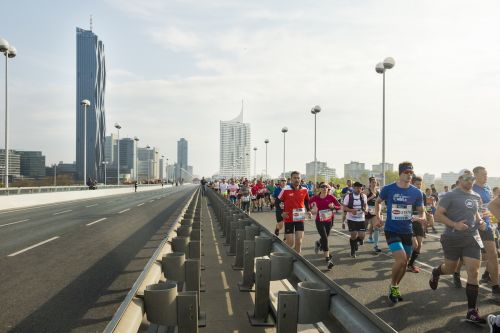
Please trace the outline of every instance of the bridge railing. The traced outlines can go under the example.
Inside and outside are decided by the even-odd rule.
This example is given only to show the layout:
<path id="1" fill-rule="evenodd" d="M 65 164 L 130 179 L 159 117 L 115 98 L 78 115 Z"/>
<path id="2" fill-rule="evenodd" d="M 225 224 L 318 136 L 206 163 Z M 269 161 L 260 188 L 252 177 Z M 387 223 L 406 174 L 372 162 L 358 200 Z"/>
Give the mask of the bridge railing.
<path id="1" fill-rule="evenodd" d="M 0 196 L 11 195 L 27 194 L 40 193 L 63 192 L 74 191 L 85 191 L 89 190 L 89 186 L 75 185 L 70 186 L 51 186 L 29 187 L 18 187 L 0 188 Z M 132 184 L 128 185 L 97 185 L 97 190 L 101 190 L 123 188 L 129 188 L 133 186 Z M 159 186 L 159 184 L 142 184 L 138 187 Z"/>

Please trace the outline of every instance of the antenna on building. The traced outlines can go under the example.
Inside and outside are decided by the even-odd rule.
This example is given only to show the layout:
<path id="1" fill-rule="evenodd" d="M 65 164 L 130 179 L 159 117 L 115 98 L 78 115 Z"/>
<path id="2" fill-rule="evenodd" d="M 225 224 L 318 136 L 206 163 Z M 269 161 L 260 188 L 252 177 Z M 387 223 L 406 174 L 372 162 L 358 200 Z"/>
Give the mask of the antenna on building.
<path id="1" fill-rule="evenodd" d="M 92 31 L 92 15 L 90 15 L 90 31 Z"/>

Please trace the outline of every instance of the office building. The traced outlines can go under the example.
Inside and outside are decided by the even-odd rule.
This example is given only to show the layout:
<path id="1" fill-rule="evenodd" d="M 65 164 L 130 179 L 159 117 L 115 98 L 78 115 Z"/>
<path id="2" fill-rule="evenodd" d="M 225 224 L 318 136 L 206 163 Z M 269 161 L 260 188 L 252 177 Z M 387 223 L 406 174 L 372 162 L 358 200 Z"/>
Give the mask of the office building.
<path id="1" fill-rule="evenodd" d="M 365 163 L 356 162 L 352 160 L 349 164 L 344 164 L 344 178 L 349 179 L 355 180 L 359 180 L 362 175 L 364 174 L 369 175 L 370 171 L 365 169 Z"/>
<path id="2" fill-rule="evenodd" d="M 459 174 L 454 172 L 449 172 L 445 173 L 441 173 L 441 179 L 443 183 L 443 185 L 447 185 L 450 186 L 456 183 L 457 179 L 458 181 Z"/>
<path id="3" fill-rule="evenodd" d="M 320 180 L 329 182 L 331 178 L 335 178 L 337 177 L 336 173 L 336 169 L 328 167 L 326 162 L 323 162 L 317 161 L 317 173 L 318 181 Z M 314 161 L 313 161 L 306 164 L 306 179 L 314 181 L 314 172 L 315 168 Z"/>
<path id="4" fill-rule="evenodd" d="M 105 155 L 105 161 L 111 164 L 114 162 L 115 158 L 115 152 L 117 140 L 117 134 L 113 133 L 109 134 L 111 135 L 105 137 L 105 143 L 104 147 Z"/>
<path id="5" fill-rule="evenodd" d="M 12 178 L 19 177 L 21 168 L 20 161 L 20 155 L 16 151 L 10 150 L 9 151 L 9 173 L 8 175 L 10 180 L 12 180 Z M 3 184 L 4 181 L 5 173 L 5 150 L 1 148 L 0 153 L 0 180 Z"/>
<path id="6" fill-rule="evenodd" d="M 219 176 L 225 178 L 238 177 L 236 178 L 245 177 L 250 178 L 250 167 L 251 133 L 250 124 L 246 123 L 243 123 L 243 109 L 240 114 L 234 119 L 227 121 L 220 121 L 220 165 Z"/>
<path id="7" fill-rule="evenodd" d="M 429 185 L 434 184 L 435 180 L 435 175 L 433 174 L 425 173 L 423 176 L 423 183 L 427 186 L 431 186 Z"/>
<path id="8" fill-rule="evenodd" d="M 45 156 L 43 156 L 41 151 L 16 151 L 16 153 L 20 155 L 20 172 L 21 176 L 32 178 L 40 178 L 46 176 L 45 165 Z"/>
<path id="9" fill-rule="evenodd" d="M 188 143 L 186 139 L 185 138 L 181 138 L 177 143 L 177 161 L 176 176 L 176 180 L 180 180 L 180 179 L 184 178 L 183 175 L 185 171 L 188 171 Z"/>

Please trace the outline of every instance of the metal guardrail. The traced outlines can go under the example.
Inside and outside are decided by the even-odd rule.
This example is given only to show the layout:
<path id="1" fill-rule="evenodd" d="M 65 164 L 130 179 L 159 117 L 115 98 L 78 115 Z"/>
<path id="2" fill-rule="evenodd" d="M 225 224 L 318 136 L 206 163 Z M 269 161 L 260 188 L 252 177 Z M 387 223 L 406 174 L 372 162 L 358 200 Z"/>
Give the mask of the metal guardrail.
<path id="1" fill-rule="evenodd" d="M 165 248 L 170 248 L 168 242 L 174 232 L 176 226 L 178 226 L 184 214 L 195 197 L 200 194 L 200 188 L 196 189 L 188 200 L 177 218 L 170 227 L 165 237 L 147 263 L 140 275 L 135 282 L 113 317 L 102 333 L 123 332 L 137 332 L 140 324 L 144 315 L 144 308 L 143 301 L 137 297 L 141 287 L 145 288 L 146 284 L 157 283 L 161 274 L 161 268 L 157 261 L 165 251 Z M 135 305 L 140 309 L 137 312 L 130 309 Z M 127 318 L 127 313 L 132 315 Z M 121 330 L 116 329 L 121 326 Z"/>
<path id="2" fill-rule="evenodd" d="M 18 187 L 0 188 L 0 196 L 13 195 L 23 194 L 46 193 L 57 192 L 80 191 L 85 191 L 89 190 L 89 186 L 72 185 L 74 186 L 51 186 L 29 187 Z M 131 185 L 98 185 L 96 190 L 102 190 L 122 188 L 129 188 L 133 187 L 132 183 Z M 160 186 L 160 184 L 142 184 L 137 187 L 143 187 Z"/>
<path id="3" fill-rule="evenodd" d="M 305 281 L 318 282 L 330 288 L 331 292 L 329 313 L 333 317 L 335 321 L 339 323 L 349 332 L 397 333 L 397 331 L 353 297 L 343 288 L 325 275 L 316 267 L 284 243 L 272 233 L 250 216 L 245 218 L 251 220 L 254 225 L 259 226 L 260 230 L 260 235 L 268 237 L 273 240 L 272 247 L 273 251 L 278 252 L 286 253 L 294 257 L 293 268 L 293 273 L 299 281 Z M 209 198 L 216 199 L 219 203 L 212 201 L 213 206 L 224 206 L 229 207 L 233 210 L 237 208 L 229 201 L 213 191 L 209 191 Z M 238 207 L 237 212 L 244 214 Z"/>

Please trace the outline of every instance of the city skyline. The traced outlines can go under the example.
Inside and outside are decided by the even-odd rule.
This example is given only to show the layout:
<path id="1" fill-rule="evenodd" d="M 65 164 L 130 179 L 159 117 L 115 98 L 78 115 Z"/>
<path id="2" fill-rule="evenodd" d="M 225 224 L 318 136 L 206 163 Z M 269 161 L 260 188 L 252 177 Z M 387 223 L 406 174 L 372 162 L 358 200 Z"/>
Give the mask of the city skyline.
<path id="1" fill-rule="evenodd" d="M 388 56 L 395 57 L 396 64 L 386 77 L 387 127 L 387 160 L 395 164 L 403 160 L 412 160 L 417 170 L 436 174 L 484 165 L 492 176 L 500 176 L 500 166 L 494 153 L 497 116 L 496 86 L 500 83 L 499 46 L 490 42 L 500 26 L 495 17 L 500 5 L 493 1 L 484 1 L 478 7 L 464 1 L 421 2 L 416 6 L 394 1 L 340 4 L 320 1 L 312 8 L 292 0 L 284 11 L 280 4 L 209 1 L 194 7 L 193 2 L 171 3 L 108 0 L 104 2 L 77 3 L 70 6 L 61 1 L 35 3 L 28 7 L 15 3 L 5 3 L 5 10 L 10 12 L 1 35 L 18 48 L 18 56 L 9 63 L 10 148 L 20 150 L 44 151 L 48 164 L 60 161 L 73 162 L 75 154 L 74 140 L 75 60 L 74 26 L 88 26 L 88 14 L 93 13 L 94 29 L 106 43 L 107 84 L 106 89 L 107 135 L 116 121 L 123 126 L 120 136 L 140 138 L 158 147 L 172 163 L 176 155 L 175 141 L 180 137 L 190 137 L 190 159 L 200 175 L 210 176 L 219 170 L 218 119 L 232 119 L 244 98 L 246 122 L 252 125 L 252 147 L 257 147 L 257 170 L 264 170 L 264 140 L 268 138 L 268 167 L 270 175 L 276 176 L 282 171 L 282 127 L 287 125 L 287 169 L 304 169 L 305 164 L 313 159 L 313 119 L 309 111 L 316 103 L 323 108 L 318 118 L 318 159 L 342 172 L 342 165 L 352 160 L 362 160 L 370 165 L 381 162 L 381 76 L 375 73 L 374 65 Z M 458 131 L 463 119 L 467 119 L 467 131 L 483 136 L 479 146 Z M 130 39 L 141 41 L 141 52 L 131 52 Z M 3 144 L 3 126 L 0 126 L 0 144 Z M 50 53 L 44 47 L 47 43 L 53 46 Z"/>

